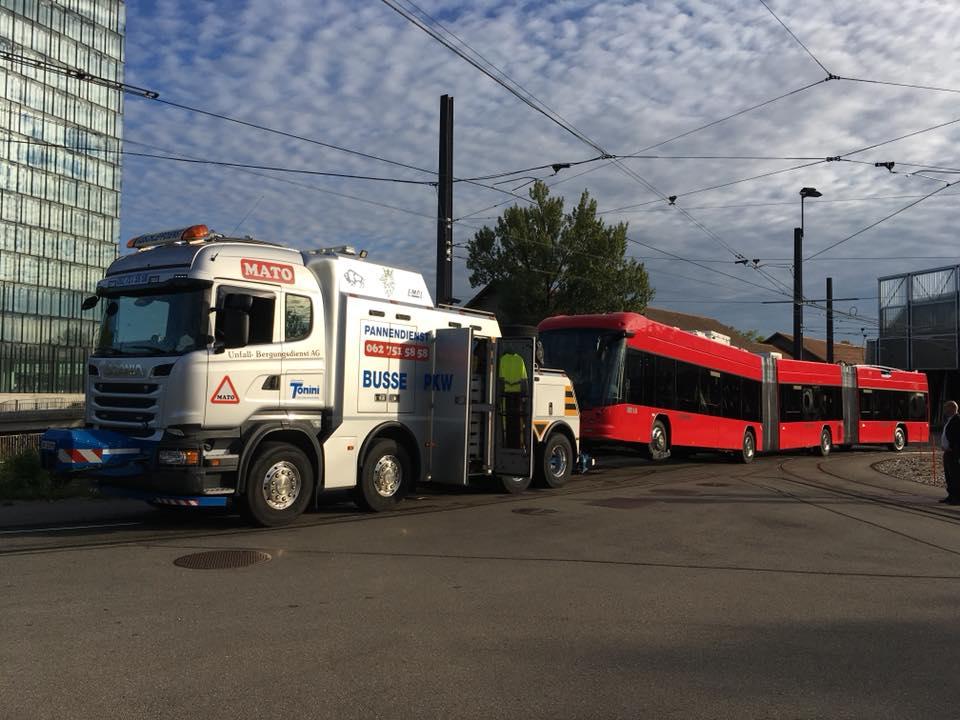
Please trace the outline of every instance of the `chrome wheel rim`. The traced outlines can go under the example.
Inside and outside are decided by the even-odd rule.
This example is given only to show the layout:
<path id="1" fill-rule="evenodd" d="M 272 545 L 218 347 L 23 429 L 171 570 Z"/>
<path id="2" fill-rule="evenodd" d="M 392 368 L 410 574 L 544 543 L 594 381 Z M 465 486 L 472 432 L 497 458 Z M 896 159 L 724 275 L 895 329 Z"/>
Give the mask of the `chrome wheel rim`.
<path id="1" fill-rule="evenodd" d="M 566 472 L 568 461 L 566 450 L 561 445 L 557 445 L 552 450 L 549 460 L 549 468 L 552 476 L 558 478 L 563 476 Z"/>
<path id="2" fill-rule="evenodd" d="M 897 449 L 902 449 L 905 444 L 905 440 L 904 435 L 902 430 L 898 429 L 895 433 L 894 444 Z"/>
<path id="3" fill-rule="evenodd" d="M 826 433 L 824 433 L 821 438 L 821 447 L 824 454 L 829 453 L 831 449 L 831 445 L 830 436 Z"/>
<path id="4" fill-rule="evenodd" d="M 654 451 L 660 453 L 665 452 L 666 448 L 666 438 L 664 430 L 661 426 L 657 426 L 652 429 L 651 447 Z"/>
<path id="5" fill-rule="evenodd" d="M 402 468 L 398 458 L 392 455 L 385 455 L 379 459 L 374 468 L 373 475 L 373 483 L 374 489 L 380 497 L 388 498 L 392 497 L 396 494 L 400 487 L 402 482 Z"/>
<path id="6" fill-rule="evenodd" d="M 748 459 L 754 457 L 754 443 L 752 434 L 746 433 L 744 440 L 744 454 Z"/>
<path id="7" fill-rule="evenodd" d="M 280 461 L 273 464 L 264 475 L 261 486 L 263 498 L 270 509 L 280 511 L 290 508 L 296 501 L 301 491 L 302 483 L 299 471 L 295 465 L 287 461 Z"/>

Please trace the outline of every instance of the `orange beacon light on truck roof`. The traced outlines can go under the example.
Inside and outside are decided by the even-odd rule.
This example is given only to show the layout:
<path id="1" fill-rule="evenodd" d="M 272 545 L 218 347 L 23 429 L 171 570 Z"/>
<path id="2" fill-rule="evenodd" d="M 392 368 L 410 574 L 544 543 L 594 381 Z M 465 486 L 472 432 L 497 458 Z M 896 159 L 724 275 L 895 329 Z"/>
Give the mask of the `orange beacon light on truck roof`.
<path id="1" fill-rule="evenodd" d="M 212 234 L 205 224 L 199 224 L 189 227 L 138 236 L 128 240 L 127 247 L 141 250 L 169 244 L 186 243 L 205 240 Z"/>

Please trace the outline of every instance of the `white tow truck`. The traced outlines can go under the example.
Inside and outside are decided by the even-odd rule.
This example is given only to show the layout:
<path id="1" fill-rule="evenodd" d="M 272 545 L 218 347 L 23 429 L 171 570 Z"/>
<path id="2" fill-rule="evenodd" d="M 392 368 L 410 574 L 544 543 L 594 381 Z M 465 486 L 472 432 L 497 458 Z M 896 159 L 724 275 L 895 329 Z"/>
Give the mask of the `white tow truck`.
<path id="1" fill-rule="evenodd" d="M 421 274 L 367 262 L 350 248 L 301 251 L 263 241 L 225 237 L 200 226 L 133 238 L 127 245 L 137 251 L 116 259 L 84 306 L 103 306 L 101 336 L 88 364 L 85 428 L 49 430 L 41 440 L 41 455 L 50 470 L 91 474 L 104 491 L 139 497 L 156 505 L 223 506 L 236 503 L 255 523 L 271 526 L 291 522 L 325 491 L 354 487 L 357 504 L 374 512 L 390 509 L 420 482 L 464 485 L 483 476 L 495 477 L 508 492 L 522 492 L 534 478 L 550 488 L 565 485 L 578 462 L 579 414 L 571 382 L 562 372 L 538 367 L 535 337 L 503 338 L 494 316 L 447 306 L 435 307 Z"/>

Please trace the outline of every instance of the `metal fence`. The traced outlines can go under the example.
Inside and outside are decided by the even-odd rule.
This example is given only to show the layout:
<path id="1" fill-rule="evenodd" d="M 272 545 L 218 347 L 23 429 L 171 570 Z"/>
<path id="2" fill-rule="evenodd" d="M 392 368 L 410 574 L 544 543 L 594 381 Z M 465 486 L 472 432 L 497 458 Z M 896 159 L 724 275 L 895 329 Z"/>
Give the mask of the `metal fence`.
<path id="1" fill-rule="evenodd" d="M 57 398 L 39 399 L 30 398 L 32 399 L 13 399 L 4 401 L 0 401 L 0 413 L 51 410 L 82 409 L 84 405 L 83 401 L 76 401 Z"/>
<path id="2" fill-rule="evenodd" d="M 39 444 L 42 433 L 25 433 L 27 434 L 4 435 L 0 435 L 0 461 L 4 460 L 29 450 L 39 451 Z"/>

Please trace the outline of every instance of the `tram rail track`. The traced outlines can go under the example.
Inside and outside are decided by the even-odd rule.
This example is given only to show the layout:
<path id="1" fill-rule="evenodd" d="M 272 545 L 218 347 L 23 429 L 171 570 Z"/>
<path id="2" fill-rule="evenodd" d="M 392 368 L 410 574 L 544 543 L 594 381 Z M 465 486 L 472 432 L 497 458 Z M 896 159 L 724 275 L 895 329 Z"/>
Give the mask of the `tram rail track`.
<path id="1" fill-rule="evenodd" d="M 450 496 L 441 492 L 427 497 L 437 501 L 417 507 L 417 501 L 411 501 L 397 511 L 385 513 L 371 513 L 345 508 L 341 511 L 336 508 L 304 515 L 292 524 L 274 528 L 239 526 L 242 521 L 230 515 L 217 515 L 215 521 L 232 523 L 228 528 L 196 528 L 202 519 L 191 519 L 191 528 L 177 528 L 167 524 L 145 521 L 138 533 L 132 525 L 121 529 L 116 522 L 106 521 L 102 524 L 104 531 L 137 532 L 136 536 L 110 539 L 100 536 L 86 539 L 73 535 L 65 536 L 61 542 L 46 542 L 0 548 L 0 557 L 139 545 L 168 541 L 243 536 L 260 537 L 278 532 L 351 523 L 379 521 L 417 515 L 449 512 L 500 505 L 529 503 L 539 500 L 556 499 L 618 488 L 651 488 L 677 481 L 672 477 L 656 483 L 656 478 L 695 468 L 711 472 L 711 466 L 693 466 L 689 464 L 648 466 L 625 477 L 590 477 L 558 490 L 540 490 L 518 495 L 491 495 L 481 491 L 460 494 L 462 500 L 449 503 L 444 500 Z M 41 532 L 76 532 L 77 522 L 43 528 L 11 528 L 8 537 L 34 536 Z M 97 523 L 84 523 L 86 531 L 96 529 Z M 695 476 L 690 482 L 703 479 Z"/>

